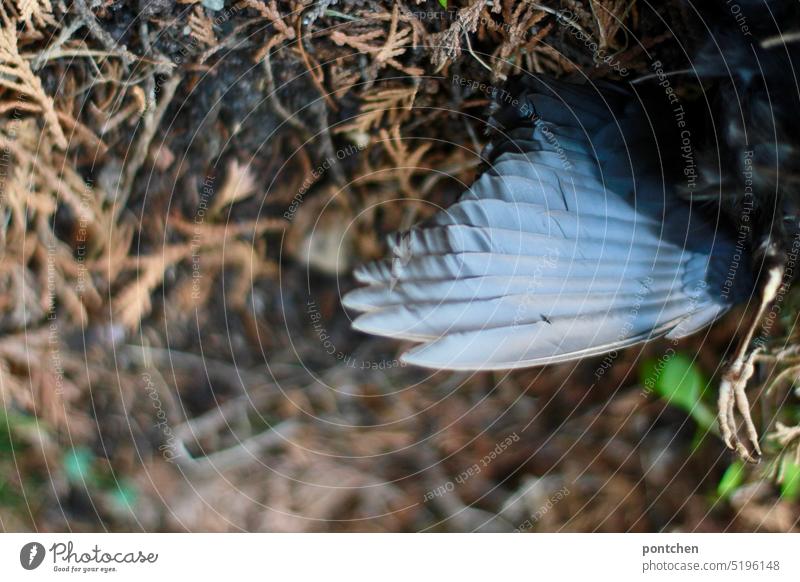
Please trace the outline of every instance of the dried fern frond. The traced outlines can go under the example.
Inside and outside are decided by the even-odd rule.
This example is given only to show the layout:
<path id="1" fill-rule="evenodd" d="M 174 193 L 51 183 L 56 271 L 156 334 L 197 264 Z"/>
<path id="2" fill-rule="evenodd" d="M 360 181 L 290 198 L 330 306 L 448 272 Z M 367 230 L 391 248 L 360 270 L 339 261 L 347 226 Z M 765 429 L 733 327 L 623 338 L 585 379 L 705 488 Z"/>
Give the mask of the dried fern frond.
<path id="1" fill-rule="evenodd" d="M 360 71 L 352 69 L 345 64 L 343 58 L 339 58 L 336 62 L 331 65 L 329 70 L 330 84 L 333 88 L 333 94 L 336 98 L 340 99 L 351 90 L 360 77 Z"/>
<path id="2" fill-rule="evenodd" d="M 163 283 L 166 272 L 170 267 L 179 262 L 191 254 L 192 250 L 191 245 L 172 245 L 157 254 L 131 258 L 127 261 L 130 267 L 137 269 L 137 273 L 133 280 L 116 294 L 112 302 L 112 310 L 116 324 L 128 329 L 137 329 L 142 319 L 151 310 L 151 294 L 157 287 Z"/>
<path id="3" fill-rule="evenodd" d="M 0 28 L 0 85 L 10 90 L 32 99 L 41 107 L 45 121 L 54 139 L 57 146 L 63 150 L 67 148 L 68 143 L 59 122 L 59 116 L 54 106 L 52 98 L 45 93 L 40 80 L 33 72 L 28 63 L 20 54 L 18 50 L 16 30 L 12 22 L 6 22 Z"/>
<path id="4" fill-rule="evenodd" d="M 625 30 L 624 23 L 628 16 L 636 0 L 605 0 L 603 3 L 596 0 L 591 0 L 590 5 L 597 27 L 599 39 L 599 49 L 614 48 L 619 48 L 616 42 L 616 37 L 620 30 Z"/>
<path id="5" fill-rule="evenodd" d="M 434 43 L 435 49 L 432 55 L 431 59 L 437 70 L 442 68 L 449 61 L 457 59 L 461 54 L 461 35 L 476 32 L 480 20 L 480 16 L 488 0 L 475 0 L 469 5 L 459 10 L 455 22 L 446 30 L 436 35 Z"/>
<path id="6" fill-rule="evenodd" d="M 25 303 L 25 313 L 20 318 L 15 305 L 0 307 L 0 326 L 7 330 L 32 326 L 45 317 L 55 313 L 56 305 L 67 321 L 86 323 L 89 309 L 103 304 L 95 285 L 90 258 L 104 250 L 106 233 L 111 230 L 100 225 L 108 223 L 101 201 L 105 196 L 84 180 L 72 166 L 66 163 L 49 134 L 42 134 L 35 120 L 16 118 L 0 131 L 0 145 L 13 161 L 13 171 L 2 185 L 4 195 L 0 200 L 0 214 L 4 217 L 3 242 L 4 255 L 0 258 L 0 287 L 12 293 L 11 297 L 35 298 L 36 305 Z M 72 217 L 73 233 L 60 238 L 53 232 L 53 218 L 59 206 L 70 209 L 66 214 Z"/>
<path id="7" fill-rule="evenodd" d="M 345 33 L 341 30 L 333 30 L 330 35 L 331 40 L 339 46 L 349 46 L 372 57 L 372 63 L 365 73 L 367 80 L 372 81 L 377 77 L 377 73 L 386 66 L 390 66 L 410 76 L 419 76 L 423 74 L 423 70 L 418 67 L 410 67 L 402 64 L 395 58 L 404 54 L 415 42 L 414 26 L 400 27 L 401 19 L 398 6 L 396 3 L 389 19 L 390 23 L 388 33 L 382 27 L 354 35 Z M 374 43 L 385 36 L 385 42 Z M 380 21 L 373 14 L 371 18 Z M 408 17 L 403 17 L 406 21 Z"/>
<path id="8" fill-rule="evenodd" d="M 355 119 L 349 123 L 336 128 L 334 133 L 355 133 L 359 137 L 368 135 L 372 129 L 380 127 L 384 121 L 385 116 L 389 124 L 394 125 L 400 117 L 404 117 L 411 111 L 418 89 L 416 85 L 412 87 L 390 88 L 381 88 L 364 95 L 359 112 Z M 361 142 L 360 138 L 354 141 Z"/>
<path id="9" fill-rule="evenodd" d="M 190 35 L 200 43 L 208 47 L 217 45 L 218 41 L 213 29 L 213 25 L 212 21 L 205 12 L 203 8 L 197 5 L 191 13 L 188 20 L 188 26 L 190 31 Z"/>
<path id="10" fill-rule="evenodd" d="M 17 9 L 20 17 L 29 28 L 38 27 L 42 27 L 48 24 L 53 24 L 52 9 L 50 0 L 16 0 Z"/>
<path id="11" fill-rule="evenodd" d="M 294 40 L 297 34 L 291 24 L 285 21 L 278 8 L 276 0 L 272 0 L 267 4 L 258 0 L 243 0 L 236 6 L 240 8 L 251 8 L 257 11 L 262 17 L 270 22 L 273 26 L 273 32 L 270 38 L 264 46 L 255 53 L 254 58 L 255 63 L 261 61 L 270 51 L 274 47 L 286 40 Z"/>
<path id="12" fill-rule="evenodd" d="M 400 185 L 399 190 L 411 197 L 415 194 L 411 183 L 411 179 L 420 169 L 421 162 L 425 154 L 432 146 L 431 142 L 424 143 L 415 149 L 409 149 L 407 141 L 401 136 L 399 123 L 389 131 L 382 129 L 379 134 L 383 144 L 392 161 L 392 171 L 396 176 Z"/>
<path id="13" fill-rule="evenodd" d="M 540 27 L 536 34 L 531 34 L 531 30 L 543 20 L 549 13 L 523 3 L 506 3 L 503 8 L 503 17 L 506 25 L 495 29 L 502 32 L 505 38 L 493 54 L 492 67 L 495 78 L 505 78 L 510 68 L 512 63 L 522 63 L 524 58 L 540 48 L 538 44 L 541 39 L 547 36 L 553 27 L 553 23 Z M 486 22 L 493 22 L 486 13 L 485 15 Z M 545 44 L 540 46 L 547 48 Z"/>

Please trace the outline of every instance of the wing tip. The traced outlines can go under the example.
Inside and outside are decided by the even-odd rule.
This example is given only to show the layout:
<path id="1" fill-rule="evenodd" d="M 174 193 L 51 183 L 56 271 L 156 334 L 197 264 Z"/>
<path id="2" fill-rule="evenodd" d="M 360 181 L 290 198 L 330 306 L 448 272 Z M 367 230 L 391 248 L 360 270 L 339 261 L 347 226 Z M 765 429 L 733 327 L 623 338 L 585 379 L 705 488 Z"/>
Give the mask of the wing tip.
<path id="1" fill-rule="evenodd" d="M 341 304 L 344 308 L 358 312 L 363 313 L 369 312 L 377 309 L 377 306 L 369 302 L 364 296 L 369 287 L 362 287 L 351 290 L 341 297 Z"/>

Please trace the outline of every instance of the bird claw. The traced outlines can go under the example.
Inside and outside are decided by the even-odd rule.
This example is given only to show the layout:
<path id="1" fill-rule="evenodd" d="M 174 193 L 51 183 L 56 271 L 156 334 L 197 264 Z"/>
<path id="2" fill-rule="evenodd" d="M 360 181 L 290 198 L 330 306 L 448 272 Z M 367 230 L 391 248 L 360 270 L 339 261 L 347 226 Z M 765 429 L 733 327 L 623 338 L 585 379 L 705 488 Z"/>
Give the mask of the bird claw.
<path id="1" fill-rule="evenodd" d="M 723 375 L 718 399 L 719 421 L 722 437 L 727 447 L 737 452 L 742 459 L 752 463 L 758 463 L 762 454 L 758 442 L 758 434 L 750 413 L 750 404 L 745 391 L 748 382 L 755 370 L 755 356 L 762 350 L 761 346 L 749 352 L 747 348 L 751 341 L 756 328 L 761 322 L 768 305 L 776 298 L 783 283 L 785 268 L 776 244 L 770 242 L 767 246 L 767 257 L 776 262 L 767 271 L 767 275 L 760 291 L 759 307 L 738 347 L 735 358 Z M 741 416 L 749 447 L 740 440 L 736 424 L 736 412 Z"/>
<path id="2" fill-rule="evenodd" d="M 723 440 L 728 448 L 737 452 L 741 458 L 751 463 L 758 463 L 762 454 L 758 441 L 758 433 L 752 419 L 750 411 L 750 404 L 745 391 L 747 383 L 754 373 L 753 353 L 741 358 L 737 358 L 729 367 L 723 375 L 718 399 L 719 421 Z M 742 419 L 747 439 L 747 447 L 739 437 L 736 424 L 736 414 L 737 410 Z"/>

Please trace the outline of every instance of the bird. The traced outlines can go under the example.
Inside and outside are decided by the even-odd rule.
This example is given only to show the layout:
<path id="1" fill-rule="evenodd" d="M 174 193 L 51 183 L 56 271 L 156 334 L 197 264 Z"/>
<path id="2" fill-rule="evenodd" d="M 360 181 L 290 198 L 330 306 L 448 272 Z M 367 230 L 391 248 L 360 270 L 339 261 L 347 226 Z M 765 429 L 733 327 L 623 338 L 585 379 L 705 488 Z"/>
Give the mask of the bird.
<path id="1" fill-rule="evenodd" d="M 655 59 L 646 74 L 631 82 L 594 81 L 521 73 L 502 89 L 516 98 L 496 105 L 487 122 L 492 137 L 482 154 L 483 171 L 454 204 L 411 229 L 388 236 L 388 258 L 360 266 L 353 274 L 360 285 L 341 298 L 345 308 L 359 313 L 352 326 L 362 332 L 418 343 L 400 357 L 405 363 L 432 369 L 475 371 L 517 369 L 582 359 L 660 338 L 677 340 L 705 328 L 737 304 L 748 304 L 752 314 L 721 379 L 718 404 L 721 433 L 726 445 L 747 460 L 757 461 L 761 452 L 745 389 L 754 369 L 754 337 L 769 305 L 788 286 L 786 263 L 799 234 L 798 151 L 794 118 L 798 110 L 797 43 L 779 34 L 763 19 L 751 19 L 748 39 L 741 30 L 717 29 L 687 68 L 671 68 Z M 772 19 L 791 3 L 770 2 Z M 744 425 L 740 438 L 736 413 Z"/>

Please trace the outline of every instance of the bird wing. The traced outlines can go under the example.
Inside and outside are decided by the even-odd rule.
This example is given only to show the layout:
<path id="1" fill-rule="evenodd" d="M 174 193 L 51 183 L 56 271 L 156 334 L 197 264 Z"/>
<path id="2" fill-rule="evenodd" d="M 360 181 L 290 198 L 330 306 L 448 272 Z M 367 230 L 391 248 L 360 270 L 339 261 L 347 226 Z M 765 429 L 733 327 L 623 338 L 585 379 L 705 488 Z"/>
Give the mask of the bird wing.
<path id="1" fill-rule="evenodd" d="M 599 354 L 661 336 L 682 337 L 704 327 L 738 301 L 750 278 L 742 248 L 702 211 L 672 194 L 662 157 L 680 152 L 660 152 L 646 113 L 634 98 L 535 78 L 527 81 L 517 108 L 495 117 L 513 125 L 489 151 L 489 167 L 457 203 L 425 224 L 389 237 L 390 258 L 358 267 L 354 277 L 366 286 L 351 291 L 343 299 L 344 306 L 364 313 L 354 320 L 354 328 L 371 334 L 423 342 L 402 356 L 407 363 L 439 369 L 472 370 L 507 369 L 548 364 Z"/>

